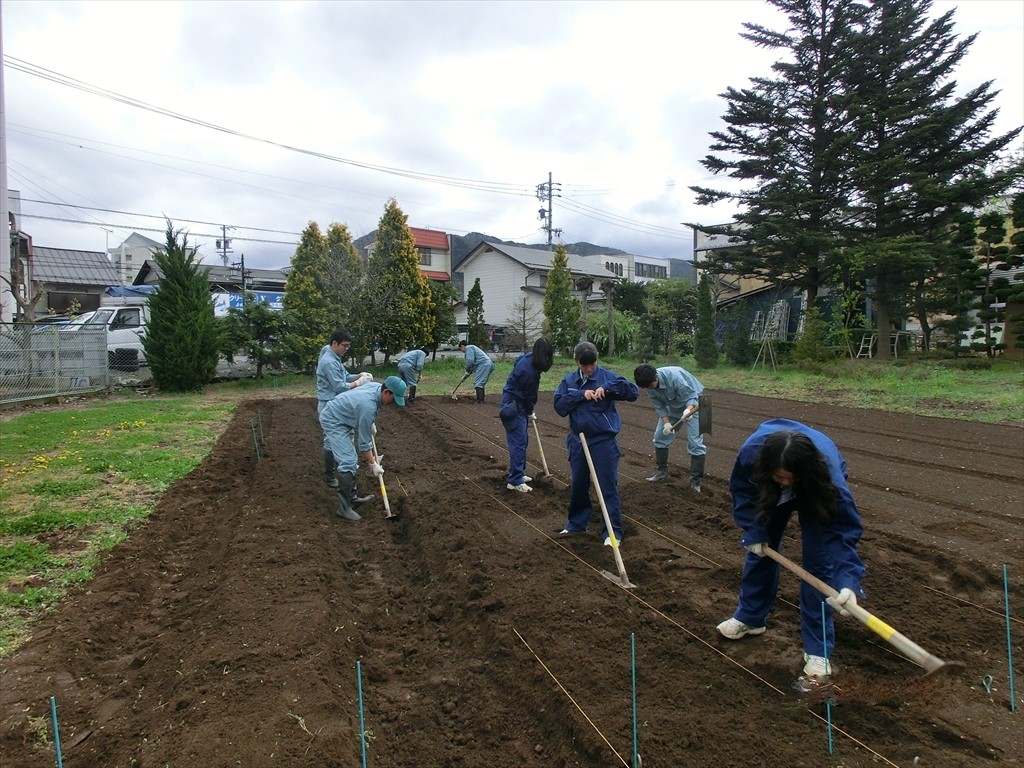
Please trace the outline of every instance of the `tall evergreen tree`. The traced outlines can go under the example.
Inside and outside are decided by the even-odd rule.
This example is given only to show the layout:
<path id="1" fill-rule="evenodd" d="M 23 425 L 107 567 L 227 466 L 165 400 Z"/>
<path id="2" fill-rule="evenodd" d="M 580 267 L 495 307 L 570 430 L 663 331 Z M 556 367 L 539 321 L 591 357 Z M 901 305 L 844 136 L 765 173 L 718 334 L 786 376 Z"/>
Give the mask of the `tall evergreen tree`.
<path id="1" fill-rule="evenodd" d="M 162 275 L 159 291 L 148 299 L 150 317 L 143 345 L 155 384 L 162 390 L 180 392 L 197 390 L 210 382 L 215 375 L 218 356 L 218 336 L 207 274 L 210 269 L 201 267 L 195 248 L 188 245 L 186 232 L 176 231 L 168 219 L 165 251 L 153 250 L 153 257 Z"/>
<path id="2" fill-rule="evenodd" d="M 953 30 L 954 10 L 930 20 L 931 0 L 874 0 L 869 3 L 863 29 L 855 37 L 849 77 L 856 100 L 852 112 L 857 143 L 853 155 L 856 195 L 852 215 L 861 242 L 868 242 L 874 257 L 868 266 L 874 282 L 879 334 L 888 334 L 891 317 L 905 317 L 912 292 L 908 289 L 922 270 L 935 272 L 934 256 L 953 232 L 962 210 L 981 207 L 988 198 L 1005 190 L 1024 169 L 1019 163 L 988 171 L 1021 130 L 990 137 L 996 113 L 990 106 L 996 94 L 986 82 L 960 98 L 955 96 L 954 72 L 976 37 L 958 40 Z M 889 344 L 878 344 L 879 357 L 889 356 Z"/>
<path id="3" fill-rule="evenodd" d="M 332 223 L 328 228 L 326 235 L 327 255 L 327 272 L 325 284 L 328 298 L 333 306 L 336 318 L 336 327 L 350 327 L 357 298 L 360 280 L 363 272 L 362 261 L 346 224 Z"/>
<path id="4" fill-rule="evenodd" d="M 454 306 L 457 300 L 457 296 L 454 286 L 449 282 L 443 282 L 429 281 L 434 321 L 430 344 L 436 354 L 438 346 L 452 341 L 458 334 L 454 310 Z"/>
<path id="5" fill-rule="evenodd" d="M 776 281 L 783 279 L 805 290 L 809 302 L 814 303 L 821 287 L 829 283 L 838 267 L 846 233 L 845 215 L 851 195 L 849 154 L 854 137 L 850 132 L 852 95 L 846 89 L 853 31 L 860 20 L 862 5 L 854 0 L 771 0 L 788 18 L 788 31 L 780 32 L 747 22 L 741 36 L 758 46 L 788 54 L 772 65 L 773 77 L 754 77 L 748 89 L 729 88 L 723 95 L 727 101 L 726 130 L 713 132 L 712 152 L 701 162 L 708 170 L 747 182 L 747 187 L 734 191 L 692 186 L 701 205 L 730 200 L 744 206 L 732 225 L 711 230 L 736 236 L 743 243 L 710 256 L 712 270 Z"/>
<path id="6" fill-rule="evenodd" d="M 385 361 L 393 352 L 413 346 L 429 345 L 433 337 L 434 311 L 428 279 L 419 269 L 419 256 L 413 236 L 406 223 L 407 218 L 394 199 L 390 199 L 379 222 L 376 241 L 369 263 L 361 294 L 362 310 L 373 314 L 367 319 L 375 339 L 385 350 Z"/>
<path id="7" fill-rule="evenodd" d="M 707 369 L 716 367 L 719 355 L 715 335 L 715 315 L 709 281 L 710 277 L 705 272 L 700 278 L 697 289 L 697 316 L 694 347 L 694 356 L 698 367 Z"/>
<path id="8" fill-rule="evenodd" d="M 287 345 L 294 362 L 303 369 L 312 370 L 317 363 L 320 349 L 326 344 L 330 334 L 338 326 L 339 318 L 336 291 L 331 284 L 326 240 L 316 222 L 311 221 L 302 234 L 291 263 L 291 267 L 285 285 L 284 307 L 288 324 Z"/>
<path id="9" fill-rule="evenodd" d="M 552 266 L 547 278 L 543 303 L 545 335 L 562 355 L 571 355 L 580 337 L 580 302 L 571 295 L 572 283 L 571 272 L 568 265 L 568 254 L 563 245 L 557 245 L 552 261 Z"/>
<path id="10" fill-rule="evenodd" d="M 486 349 L 488 345 L 488 333 L 484 319 L 484 299 L 479 278 L 476 278 L 467 296 L 467 342 Z"/>

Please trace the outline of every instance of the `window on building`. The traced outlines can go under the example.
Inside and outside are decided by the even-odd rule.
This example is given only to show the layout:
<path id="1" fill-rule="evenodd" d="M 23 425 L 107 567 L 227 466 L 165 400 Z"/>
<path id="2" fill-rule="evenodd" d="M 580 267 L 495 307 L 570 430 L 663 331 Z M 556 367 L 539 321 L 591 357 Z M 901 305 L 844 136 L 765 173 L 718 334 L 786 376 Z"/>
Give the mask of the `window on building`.
<path id="1" fill-rule="evenodd" d="M 420 256 L 419 263 L 422 266 L 431 266 L 432 262 L 432 252 L 430 248 L 424 247 L 417 247 Z"/>

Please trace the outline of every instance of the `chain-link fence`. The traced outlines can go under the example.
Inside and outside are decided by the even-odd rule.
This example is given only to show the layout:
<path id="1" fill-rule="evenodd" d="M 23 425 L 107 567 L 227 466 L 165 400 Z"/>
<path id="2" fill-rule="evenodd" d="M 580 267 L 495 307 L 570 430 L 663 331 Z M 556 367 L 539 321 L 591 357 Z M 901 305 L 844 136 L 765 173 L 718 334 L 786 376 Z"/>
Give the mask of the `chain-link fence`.
<path id="1" fill-rule="evenodd" d="M 105 326 L 93 327 L 82 324 L 16 324 L 0 323 L 0 403 L 4 403 L 103 390 L 110 386 L 106 331 Z"/>

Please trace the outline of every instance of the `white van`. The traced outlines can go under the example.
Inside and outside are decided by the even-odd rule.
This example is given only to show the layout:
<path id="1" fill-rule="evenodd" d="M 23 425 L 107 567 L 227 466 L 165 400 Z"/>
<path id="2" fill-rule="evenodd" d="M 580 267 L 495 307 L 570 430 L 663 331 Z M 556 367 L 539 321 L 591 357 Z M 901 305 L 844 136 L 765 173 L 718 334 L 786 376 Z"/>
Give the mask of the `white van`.
<path id="1" fill-rule="evenodd" d="M 143 342 L 149 317 L 149 311 L 144 299 L 132 298 L 104 298 L 100 308 L 92 312 L 85 313 L 59 329 L 61 333 L 73 333 L 84 328 L 105 327 L 107 332 L 108 363 L 111 369 L 133 371 L 145 364 Z"/>

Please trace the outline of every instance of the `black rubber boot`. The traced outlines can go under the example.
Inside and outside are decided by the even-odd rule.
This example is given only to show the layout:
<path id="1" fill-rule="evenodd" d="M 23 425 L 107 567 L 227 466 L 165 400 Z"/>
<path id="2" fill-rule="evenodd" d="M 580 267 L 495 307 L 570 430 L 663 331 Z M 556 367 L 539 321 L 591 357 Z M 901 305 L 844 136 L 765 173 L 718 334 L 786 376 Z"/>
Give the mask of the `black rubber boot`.
<path id="1" fill-rule="evenodd" d="M 668 478 L 668 468 L 669 448 L 656 448 L 656 470 L 653 476 L 646 478 L 648 482 L 656 482 L 664 480 Z"/>
<path id="2" fill-rule="evenodd" d="M 358 483 L 354 482 L 352 487 L 351 500 L 352 507 L 356 508 L 374 499 L 375 495 L 371 493 L 365 496 L 359 496 L 358 489 Z"/>
<path id="3" fill-rule="evenodd" d="M 324 478 L 327 485 L 332 488 L 337 488 L 338 482 L 336 475 L 336 463 L 332 452 L 328 449 L 323 449 L 323 460 Z"/>
<path id="4" fill-rule="evenodd" d="M 480 404 L 484 403 L 485 391 L 483 387 L 475 387 L 476 395 L 476 403 Z"/>
<path id="5" fill-rule="evenodd" d="M 411 404 L 415 400 L 417 387 L 416 386 L 412 386 L 408 388 L 406 400 L 407 404 Z"/>
<path id="6" fill-rule="evenodd" d="M 701 493 L 701 485 L 705 470 L 706 454 L 699 456 L 691 456 L 690 465 L 690 477 L 691 481 L 690 486 L 691 490 L 697 493 Z"/>
<path id="7" fill-rule="evenodd" d="M 356 513 L 352 505 L 352 497 L 355 484 L 355 475 L 352 473 L 338 473 L 338 480 L 339 484 L 337 493 L 339 501 L 339 507 L 336 513 L 337 516 L 348 521 L 359 521 L 363 518 L 357 513 Z"/>

